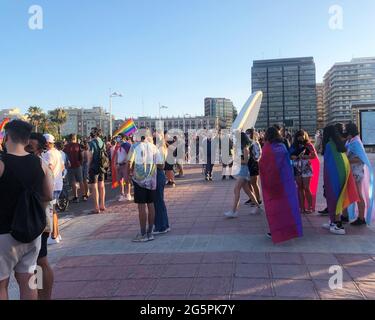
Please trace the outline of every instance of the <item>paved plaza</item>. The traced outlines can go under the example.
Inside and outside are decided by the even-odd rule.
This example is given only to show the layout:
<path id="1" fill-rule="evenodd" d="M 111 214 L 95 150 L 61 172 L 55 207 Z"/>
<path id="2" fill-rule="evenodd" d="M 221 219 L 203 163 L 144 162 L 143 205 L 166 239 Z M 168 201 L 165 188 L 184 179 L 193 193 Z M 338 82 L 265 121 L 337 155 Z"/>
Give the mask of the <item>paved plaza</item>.
<path id="1" fill-rule="evenodd" d="M 177 188 L 166 188 L 166 199 L 172 232 L 166 235 L 156 237 L 155 241 L 144 243 L 132 243 L 131 240 L 139 230 L 137 209 L 134 203 L 119 203 L 112 200 L 108 206 L 108 213 L 99 215 L 87 215 L 82 208 L 72 219 L 61 219 L 63 243 L 49 247 L 49 257 L 55 272 L 54 299 L 147 299 L 164 300 L 187 299 L 235 300 L 274 299 L 375 299 L 375 229 L 364 227 L 347 227 L 347 236 L 335 236 L 320 227 L 328 218 L 315 215 L 303 216 L 304 237 L 276 246 L 265 235 L 268 230 L 264 214 L 250 214 L 250 207 L 241 206 L 239 219 L 226 220 L 222 214 L 231 208 L 234 181 L 221 181 L 219 166 L 215 173 L 214 182 L 204 182 L 200 167 L 187 168 L 185 178 L 178 182 Z M 331 290 L 329 286 L 329 268 L 335 265 L 341 266 L 343 270 L 343 289 Z M 320 192 L 318 200 L 318 210 L 324 209 L 325 203 Z M 241 203 L 248 199 L 243 196 Z M 14 289 L 12 295 L 16 296 Z"/>

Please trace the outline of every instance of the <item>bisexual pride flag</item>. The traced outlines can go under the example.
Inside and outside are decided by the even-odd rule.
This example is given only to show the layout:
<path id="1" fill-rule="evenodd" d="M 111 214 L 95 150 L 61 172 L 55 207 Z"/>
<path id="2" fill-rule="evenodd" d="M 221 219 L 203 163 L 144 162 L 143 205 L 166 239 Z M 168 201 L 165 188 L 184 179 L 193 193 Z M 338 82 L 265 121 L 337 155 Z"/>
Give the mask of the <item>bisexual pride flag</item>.
<path id="1" fill-rule="evenodd" d="M 137 131 L 137 128 L 133 120 L 132 119 L 128 119 L 130 120 L 125 121 L 121 127 L 112 135 L 114 136 L 118 136 L 116 135 L 122 134 L 128 136 L 132 135 L 133 134 Z"/>
<path id="2" fill-rule="evenodd" d="M 288 151 L 283 143 L 266 143 L 262 151 L 262 157 L 259 164 L 260 168 L 260 174 L 265 210 L 271 233 L 273 242 L 276 244 L 303 236 L 303 231 L 298 199 L 298 195 L 293 170 Z"/>

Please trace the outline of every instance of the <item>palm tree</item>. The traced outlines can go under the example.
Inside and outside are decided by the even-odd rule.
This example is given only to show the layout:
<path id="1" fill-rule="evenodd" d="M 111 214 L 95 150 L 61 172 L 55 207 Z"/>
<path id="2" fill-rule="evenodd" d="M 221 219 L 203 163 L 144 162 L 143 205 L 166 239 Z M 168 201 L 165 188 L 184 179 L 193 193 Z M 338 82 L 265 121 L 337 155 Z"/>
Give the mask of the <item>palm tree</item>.
<path id="1" fill-rule="evenodd" d="M 49 117 L 50 121 L 56 124 L 58 131 L 58 135 L 60 140 L 61 138 L 61 126 L 67 122 L 67 112 L 62 108 L 58 108 L 49 112 Z"/>
<path id="2" fill-rule="evenodd" d="M 45 115 L 43 111 L 40 107 L 34 106 L 30 106 L 26 115 L 28 118 L 30 122 L 34 127 L 36 132 L 38 132 L 38 128 L 42 120 Z"/>

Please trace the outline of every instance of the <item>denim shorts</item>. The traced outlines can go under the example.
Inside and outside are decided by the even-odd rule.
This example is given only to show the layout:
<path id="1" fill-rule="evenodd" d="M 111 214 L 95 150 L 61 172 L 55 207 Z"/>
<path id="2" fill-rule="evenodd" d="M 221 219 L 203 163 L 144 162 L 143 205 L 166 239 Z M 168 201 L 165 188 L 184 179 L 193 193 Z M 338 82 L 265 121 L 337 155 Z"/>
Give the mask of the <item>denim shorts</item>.
<path id="1" fill-rule="evenodd" d="M 239 179 L 243 179 L 249 181 L 250 181 L 250 174 L 249 170 L 248 165 L 246 165 L 242 164 L 239 172 L 237 175 L 237 176 Z"/>

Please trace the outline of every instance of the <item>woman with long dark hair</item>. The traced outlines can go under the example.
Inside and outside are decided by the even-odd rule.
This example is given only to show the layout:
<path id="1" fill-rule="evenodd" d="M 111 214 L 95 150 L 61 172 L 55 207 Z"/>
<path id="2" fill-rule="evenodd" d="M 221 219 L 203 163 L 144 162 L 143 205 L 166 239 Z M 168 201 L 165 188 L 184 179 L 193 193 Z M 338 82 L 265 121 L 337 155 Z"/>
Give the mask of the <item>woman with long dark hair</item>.
<path id="1" fill-rule="evenodd" d="M 289 153 L 280 132 L 274 127 L 270 127 L 265 134 L 265 143 L 259 165 L 260 169 L 260 174 L 265 210 L 271 233 L 267 236 L 272 237 L 273 243 L 280 243 L 303 235 L 301 217 L 299 210 L 297 190 L 294 178 L 292 165 L 290 159 Z"/>
<path id="2" fill-rule="evenodd" d="M 307 132 L 303 130 L 300 130 L 295 133 L 292 145 L 290 149 L 290 154 L 294 170 L 294 174 L 298 189 L 300 209 L 301 213 L 311 214 L 315 211 L 316 197 L 318 187 L 319 175 L 319 162 L 317 153 L 312 143 L 311 143 Z"/>
<path id="3" fill-rule="evenodd" d="M 360 201 L 348 158 L 346 154 L 346 148 L 338 127 L 334 126 L 329 126 L 324 129 L 323 136 L 324 170 L 324 185 L 330 219 L 330 223 L 324 224 L 323 228 L 330 230 L 331 233 L 339 235 L 345 235 L 346 233 L 341 220 L 341 215 L 345 209 L 349 207 L 353 203 Z"/>
<path id="4" fill-rule="evenodd" d="M 248 167 L 248 163 L 250 155 L 250 140 L 244 132 L 241 132 L 241 166 L 239 172 L 237 176 L 236 183 L 234 190 L 234 197 L 233 206 L 231 211 L 224 213 L 227 218 L 238 218 L 238 212 L 240 197 L 241 190 L 243 190 L 249 197 L 259 212 L 260 206 L 256 197 L 249 187 L 250 175 Z"/>

